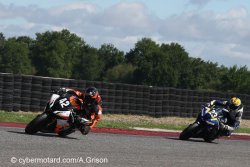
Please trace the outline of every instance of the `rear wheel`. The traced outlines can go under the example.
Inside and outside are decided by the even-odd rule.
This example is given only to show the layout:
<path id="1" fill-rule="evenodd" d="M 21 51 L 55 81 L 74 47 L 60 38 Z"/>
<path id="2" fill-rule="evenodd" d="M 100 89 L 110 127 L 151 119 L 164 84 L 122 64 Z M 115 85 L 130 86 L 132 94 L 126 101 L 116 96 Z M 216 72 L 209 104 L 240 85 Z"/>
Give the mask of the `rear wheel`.
<path id="1" fill-rule="evenodd" d="M 199 129 L 199 125 L 196 123 L 192 123 L 194 124 L 190 124 L 187 128 L 182 131 L 179 137 L 180 140 L 187 140 L 195 135 L 195 134 L 198 130 Z"/>
<path id="2" fill-rule="evenodd" d="M 57 122 L 56 118 L 55 120 L 52 120 L 45 126 L 46 127 L 41 130 L 40 131 L 40 132 L 47 133 L 56 133 L 54 132 Z"/>
<path id="3" fill-rule="evenodd" d="M 41 113 L 43 114 L 39 115 L 28 124 L 25 129 L 25 133 L 30 134 L 34 134 L 39 131 L 41 130 L 48 124 L 49 120 L 48 115 L 45 113 Z"/>

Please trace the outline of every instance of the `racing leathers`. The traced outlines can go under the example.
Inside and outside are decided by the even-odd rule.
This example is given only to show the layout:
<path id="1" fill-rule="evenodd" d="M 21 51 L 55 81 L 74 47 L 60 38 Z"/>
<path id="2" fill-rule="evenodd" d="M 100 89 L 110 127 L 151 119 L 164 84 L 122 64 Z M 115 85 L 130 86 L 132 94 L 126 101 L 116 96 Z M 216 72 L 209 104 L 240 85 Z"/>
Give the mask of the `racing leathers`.
<path id="1" fill-rule="evenodd" d="M 220 135 L 223 136 L 230 136 L 233 131 L 238 128 L 239 128 L 242 120 L 243 110 L 243 105 L 241 104 L 238 109 L 234 110 L 231 110 L 229 106 L 230 106 L 230 102 L 229 101 L 213 100 L 209 103 L 208 102 L 208 106 L 214 106 L 212 105 L 219 106 L 220 106 L 224 108 L 224 110 L 222 110 L 222 114 L 223 114 L 224 121 L 220 123 Z"/>
<path id="2" fill-rule="evenodd" d="M 81 122 L 88 122 L 90 126 L 91 130 L 101 118 L 102 116 L 102 109 L 101 105 L 102 101 L 100 95 L 98 94 L 97 98 L 89 103 L 90 102 L 86 100 L 85 96 L 85 92 L 84 92 L 69 88 L 61 88 L 55 91 L 57 92 L 54 92 L 58 94 L 61 96 L 67 96 L 69 99 L 70 104 L 75 108 L 73 110 L 76 115 L 82 116 L 81 118 L 79 117 L 75 117 L 76 120 L 74 121 L 78 122 L 79 125 L 80 123 Z M 59 130 L 61 128 L 57 126 L 57 127 L 55 130 L 56 134 Z M 81 127 L 77 128 L 81 131 Z"/>

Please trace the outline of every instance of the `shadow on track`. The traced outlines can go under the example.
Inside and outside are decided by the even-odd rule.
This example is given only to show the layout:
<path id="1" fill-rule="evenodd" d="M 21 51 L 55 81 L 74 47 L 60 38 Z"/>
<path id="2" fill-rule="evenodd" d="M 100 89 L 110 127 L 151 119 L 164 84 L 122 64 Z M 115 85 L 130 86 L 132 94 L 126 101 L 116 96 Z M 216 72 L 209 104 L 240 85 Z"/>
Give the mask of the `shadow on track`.
<path id="1" fill-rule="evenodd" d="M 195 142 L 204 143 L 215 144 L 219 144 L 213 141 L 214 142 L 205 142 L 204 140 L 194 139 L 193 138 L 186 140 L 180 140 L 179 138 L 173 137 L 167 137 L 164 139 L 177 140 L 187 142 Z"/>
<path id="2" fill-rule="evenodd" d="M 35 133 L 37 134 L 33 134 L 33 136 L 37 136 L 48 137 L 54 137 L 66 139 L 76 140 L 80 140 L 77 138 L 67 136 L 63 137 L 62 137 L 56 134 L 50 133 Z M 26 135 L 31 135 L 29 134 L 24 133 L 26 132 L 15 131 L 8 131 L 6 132 L 19 134 Z"/>

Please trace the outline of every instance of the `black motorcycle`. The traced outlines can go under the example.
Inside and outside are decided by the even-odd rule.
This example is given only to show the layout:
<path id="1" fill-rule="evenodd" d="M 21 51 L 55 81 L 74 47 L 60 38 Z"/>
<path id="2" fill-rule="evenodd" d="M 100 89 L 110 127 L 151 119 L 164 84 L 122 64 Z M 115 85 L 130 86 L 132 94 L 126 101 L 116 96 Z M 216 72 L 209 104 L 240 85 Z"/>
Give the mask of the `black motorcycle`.
<path id="1" fill-rule="evenodd" d="M 64 124 L 64 128 L 57 132 L 60 136 L 66 136 L 69 134 L 73 133 L 77 129 L 81 131 L 81 133 L 85 135 L 89 133 L 91 124 L 92 122 L 87 119 L 88 116 L 86 114 L 82 114 L 85 112 L 77 113 L 74 111 L 74 107 L 70 104 L 70 101 L 69 96 L 61 96 L 57 94 L 52 94 L 50 99 L 45 108 L 44 112 L 35 118 L 26 126 L 25 131 L 28 134 L 34 134 L 39 131 L 41 132 L 48 133 L 55 133 L 54 131 L 58 123 Z"/>

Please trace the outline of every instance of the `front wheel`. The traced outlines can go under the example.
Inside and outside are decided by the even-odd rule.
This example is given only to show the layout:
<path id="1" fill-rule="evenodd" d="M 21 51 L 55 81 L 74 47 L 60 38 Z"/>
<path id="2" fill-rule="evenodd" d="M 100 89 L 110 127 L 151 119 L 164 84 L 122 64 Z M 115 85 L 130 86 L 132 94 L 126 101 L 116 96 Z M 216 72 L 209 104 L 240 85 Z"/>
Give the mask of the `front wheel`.
<path id="1" fill-rule="evenodd" d="M 49 120 L 48 115 L 45 113 L 43 113 L 39 115 L 28 124 L 25 129 L 25 133 L 30 134 L 34 134 L 39 131 L 41 130 L 48 124 Z"/>
<path id="2" fill-rule="evenodd" d="M 87 135 L 88 134 L 90 130 L 90 126 L 88 125 L 83 125 L 79 127 L 80 132 L 84 135 Z"/>
<path id="3" fill-rule="evenodd" d="M 195 134 L 198 130 L 199 129 L 199 125 L 196 123 L 192 123 L 194 124 L 191 124 L 180 133 L 179 139 L 182 140 L 187 140 L 195 135 Z"/>
<path id="4" fill-rule="evenodd" d="M 212 128 L 208 131 L 207 132 L 205 136 L 203 137 L 204 141 L 209 142 L 211 142 L 217 138 L 218 138 L 219 134 L 218 133 L 218 129 L 215 127 L 210 127 Z"/>

